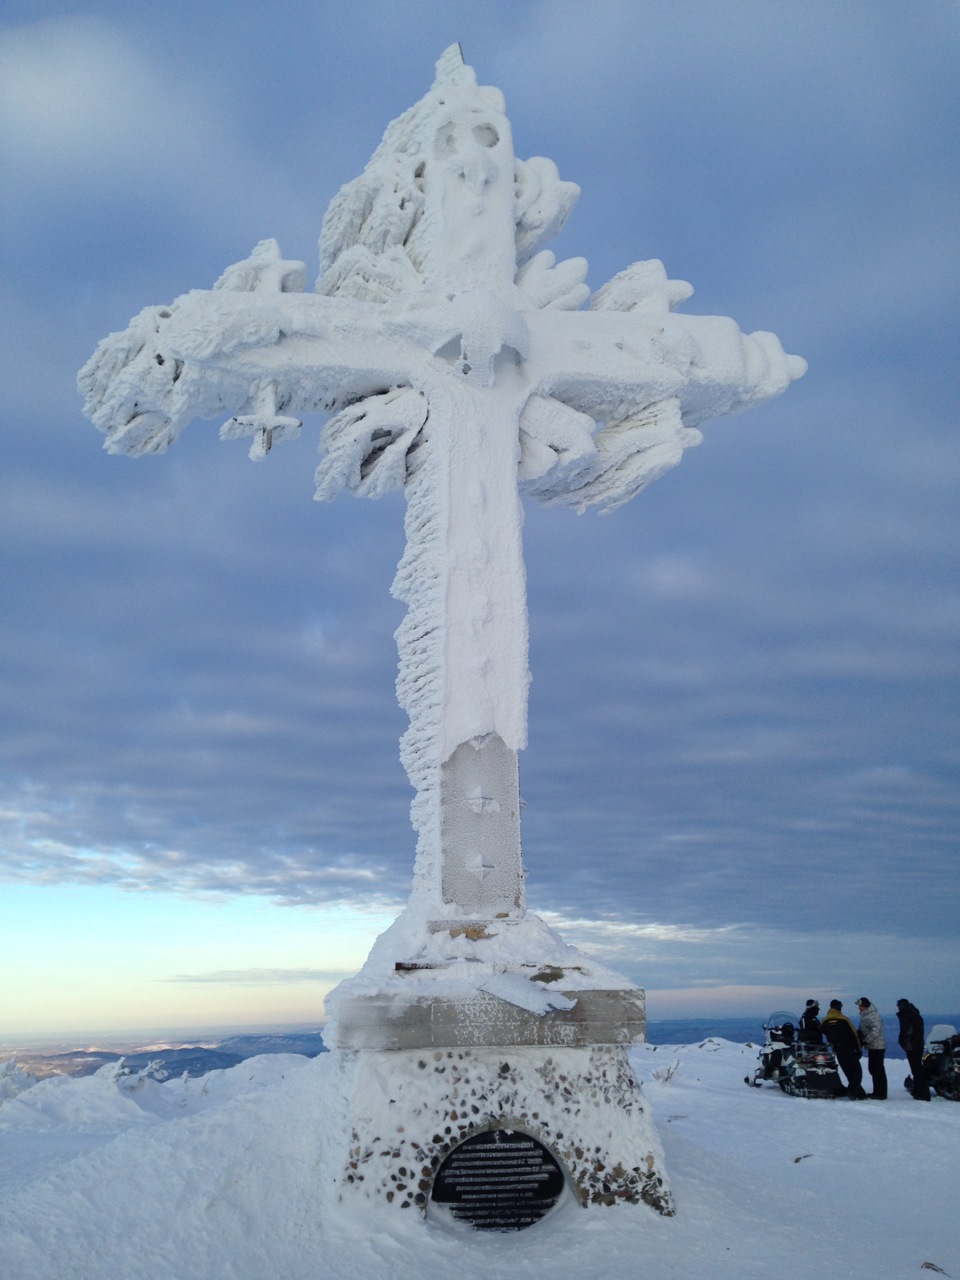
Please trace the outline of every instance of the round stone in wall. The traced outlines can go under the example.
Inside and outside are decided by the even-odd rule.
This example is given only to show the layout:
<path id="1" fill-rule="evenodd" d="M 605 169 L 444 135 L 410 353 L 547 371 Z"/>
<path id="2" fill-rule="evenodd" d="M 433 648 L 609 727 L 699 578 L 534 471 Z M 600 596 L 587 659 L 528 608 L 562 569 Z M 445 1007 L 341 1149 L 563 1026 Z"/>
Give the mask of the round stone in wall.
<path id="1" fill-rule="evenodd" d="M 536 1223 L 554 1207 L 564 1187 L 564 1173 L 549 1149 L 528 1134 L 507 1130 L 492 1130 L 475 1134 L 451 1151 L 437 1171 L 432 1190 L 432 1201 L 446 1207 L 454 1218 L 482 1230 L 506 1231 L 523 1229 Z"/>

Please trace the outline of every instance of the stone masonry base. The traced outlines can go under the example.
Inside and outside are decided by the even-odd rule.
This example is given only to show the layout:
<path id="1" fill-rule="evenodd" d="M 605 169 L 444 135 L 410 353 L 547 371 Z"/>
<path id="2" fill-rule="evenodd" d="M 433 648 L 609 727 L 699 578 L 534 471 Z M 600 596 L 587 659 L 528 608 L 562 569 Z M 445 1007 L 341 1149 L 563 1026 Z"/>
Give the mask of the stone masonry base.
<path id="1" fill-rule="evenodd" d="M 341 1196 L 382 1200 L 401 1209 L 428 1210 L 436 1171 L 452 1149 L 475 1134 L 500 1128 L 530 1135 L 549 1149 L 560 1164 L 571 1192 L 583 1206 L 642 1202 L 663 1215 L 673 1215 L 673 1201 L 665 1179 L 661 1146 L 624 1047 L 555 1048 L 525 1046 L 386 1051 L 338 1051 L 350 1062 L 347 1074 L 353 1076 L 350 1143 L 341 1182 Z"/>

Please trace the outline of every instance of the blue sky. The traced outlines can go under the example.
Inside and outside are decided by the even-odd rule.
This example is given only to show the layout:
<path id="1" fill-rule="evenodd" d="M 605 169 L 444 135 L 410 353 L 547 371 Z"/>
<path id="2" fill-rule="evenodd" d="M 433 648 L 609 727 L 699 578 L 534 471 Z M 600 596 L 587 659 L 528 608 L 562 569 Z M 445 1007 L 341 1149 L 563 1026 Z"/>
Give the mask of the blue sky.
<path id="1" fill-rule="evenodd" d="M 525 527 L 531 618 L 530 744 L 520 763 L 529 905 L 648 988 L 651 1016 L 759 1011 L 812 994 L 960 1009 L 957 840 L 958 254 L 958 6 L 869 0 L 482 3 L 169 4 L 8 1 L 0 27 L 3 301 L 0 503 L 0 964 L 15 977 L 0 996 L 0 1035 L 182 1024 L 311 1021 L 336 976 L 352 971 L 407 896 L 413 853 L 408 784 L 399 763 L 393 632 L 402 615 L 388 588 L 402 548 L 402 501 L 312 503 L 317 422 L 258 467 L 199 422 L 161 459 L 109 458 L 81 412 L 74 376 L 100 339 L 145 306 L 206 286 L 268 235 L 313 272 L 321 217 L 334 192 L 362 169 L 388 122 L 425 92 L 442 49 L 457 39 L 481 81 L 504 90 L 518 155 L 548 155 L 584 192 L 556 250 L 589 259 L 594 289 L 633 260 L 655 257 L 696 288 L 686 311 L 734 316 L 744 330 L 771 329 L 811 366 L 806 378 L 765 408 L 707 425 L 705 443 L 635 502 L 606 518 L 530 507 Z"/>

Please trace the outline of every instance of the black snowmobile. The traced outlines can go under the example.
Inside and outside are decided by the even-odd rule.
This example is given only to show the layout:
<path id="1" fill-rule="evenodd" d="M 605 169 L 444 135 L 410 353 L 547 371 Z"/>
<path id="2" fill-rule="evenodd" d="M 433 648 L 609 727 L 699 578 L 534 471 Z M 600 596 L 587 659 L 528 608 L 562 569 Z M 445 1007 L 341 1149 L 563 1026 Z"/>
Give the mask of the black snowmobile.
<path id="1" fill-rule="evenodd" d="M 812 1044 L 797 1039 L 798 1018 L 784 1009 L 771 1014 L 763 1024 L 765 1042 L 760 1051 L 759 1064 L 752 1077 L 746 1075 L 745 1084 L 759 1088 L 766 1081 L 776 1082 L 783 1091 L 791 1096 L 811 1098 L 835 1098 L 846 1093 L 840 1078 L 833 1049 L 828 1044 Z"/>
<path id="2" fill-rule="evenodd" d="M 927 1036 L 923 1064 L 929 1086 L 942 1098 L 960 1102 L 960 1035 L 952 1024 L 937 1024 L 931 1028 Z M 908 1075 L 904 1082 L 906 1089 L 913 1090 L 913 1078 Z"/>

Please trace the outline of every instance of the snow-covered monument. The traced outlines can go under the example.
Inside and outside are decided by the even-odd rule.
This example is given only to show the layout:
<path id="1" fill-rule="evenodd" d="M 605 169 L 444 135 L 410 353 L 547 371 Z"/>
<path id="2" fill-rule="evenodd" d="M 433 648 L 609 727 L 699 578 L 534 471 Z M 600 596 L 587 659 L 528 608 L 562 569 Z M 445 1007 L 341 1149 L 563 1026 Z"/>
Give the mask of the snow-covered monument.
<path id="1" fill-rule="evenodd" d="M 580 192 L 546 158 L 517 159 L 500 91 L 479 86 L 456 45 L 439 59 L 435 84 L 422 100 L 389 126 L 365 172 L 334 197 L 322 225 L 319 281 L 305 292 L 306 269 L 267 239 L 212 286 L 141 312 L 124 332 L 107 337 L 80 375 L 86 410 L 116 454 L 162 453 L 192 418 L 225 418 L 221 439 L 251 436 L 255 460 L 300 429 L 300 415 L 326 413 L 316 497 L 330 500 L 342 489 L 367 498 L 401 487 L 407 499 L 406 544 L 393 589 L 409 609 L 399 631 L 399 698 L 411 721 L 400 750 L 415 793 L 411 817 L 419 838 L 409 906 L 375 945 L 362 971 L 331 994 L 326 1039 L 339 1055 L 352 1100 L 352 1132 L 341 1159 L 343 1195 L 373 1197 L 405 1209 L 447 1203 L 453 1213 L 481 1227 L 519 1227 L 534 1221 L 567 1189 L 585 1205 L 630 1201 L 672 1212 L 659 1143 L 625 1052 L 645 1034 L 644 991 L 567 944 L 524 906 L 517 753 L 526 745 L 529 672 L 521 500 L 609 509 L 629 500 L 700 441 L 699 422 L 774 398 L 806 369 L 768 333 L 744 335 L 730 319 L 679 315 L 673 309 L 693 292 L 654 261 L 635 263 L 591 295 L 584 259 L 557 260 L 543 244 L 560 231 Z"/>

